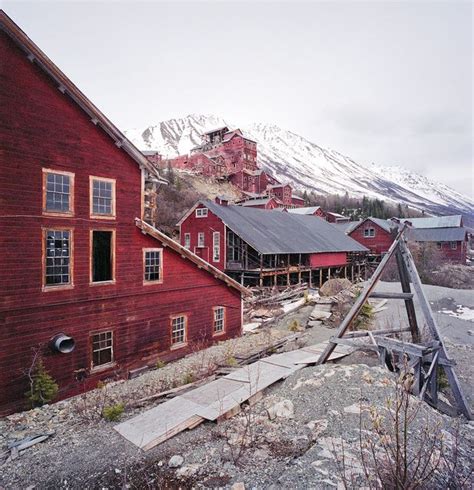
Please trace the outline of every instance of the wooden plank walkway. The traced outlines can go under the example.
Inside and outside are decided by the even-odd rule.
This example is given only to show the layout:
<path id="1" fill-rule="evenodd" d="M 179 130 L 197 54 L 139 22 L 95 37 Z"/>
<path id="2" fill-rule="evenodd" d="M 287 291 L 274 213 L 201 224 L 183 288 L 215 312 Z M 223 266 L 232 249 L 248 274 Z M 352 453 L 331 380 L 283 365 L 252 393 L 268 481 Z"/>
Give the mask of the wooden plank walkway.
<path id="1" fill-rule="evenodd" d="M 326 347 L 326 342 L 301 349 L 273 355 L 236 370 L 225 376 L 167 401 L 114 427 L 121 435 L 138 447 L 144 450 L 148 450 L 184 430 L 194 427 L 205 420 L 214 421 L 228 414 L 237 413 L 241 404 L 261 392 L 265 388 L 310 364 L 315 364 Z M 331 355 L 329 359 L 333 360 L 349 354 L 354 349 L 338 345 Z"/>

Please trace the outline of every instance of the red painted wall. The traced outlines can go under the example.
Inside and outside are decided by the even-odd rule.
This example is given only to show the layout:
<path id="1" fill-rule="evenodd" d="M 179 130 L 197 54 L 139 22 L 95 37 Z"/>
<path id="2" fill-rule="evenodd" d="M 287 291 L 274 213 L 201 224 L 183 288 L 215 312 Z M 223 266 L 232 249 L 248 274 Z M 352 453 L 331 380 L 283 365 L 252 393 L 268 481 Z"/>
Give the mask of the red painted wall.
<path id="1" fill-rule="evenodd" d="M 373 222 L 367 220 L 351 232 L 349 236 L 369 249 L 374 254 L 381 254 L 387 252 L 393 241 L 392 235 Z M 375 237 L 364 237 L 364 228 L 375 228 Z"/>
<path id="2" fill-rule="evenodd" d="M 107 136 L 65 95 L 1 33 L 0 38 L 0 58 L 9 69 L 1 72 L 0 137 L 3 144 L 0 186 L 0 414 L 21 408 L 24 404 L 24 394 L 28 387 L 24 371 L 30 366 L 33 347 L 41 346 L 46 367 L 59 384 L 61 398 L 95 386 L 98 380 L 113 376 L 126 376 L 130 369 L 155 362 L 158 357 L 166 360 L 183 356 L 191 350 L 196 341 L 212 342 L 212 305 L 227 306 L 227 332 L 219 339 L 239 335 L 241 331 L 241 304 L 240 293 L 224 284 L 168 248 L 164 249 L 163 284 L 143 286 L 143 247 L 160 247 L 161 243 L 141 233 L 133 222 L 141 213 L 141 175 L 137 164 Z M 73 289 L 42 292 L 42 227 L 53 228 L 61 226 L 74 230 Z M 74 217 L 47 217 L 42 215 L 42 167 L 75 173 Z M 116 230 L 116 283 L 111 285 L 89 285 L 90 229 Z M 116 178 L 116 220 L 94 220 L 89 217 L 89 175 Z M 114 350 L 116 365 L 103 372 L 91 372 L 91 332 L 114 331 Z M 170 314 L 188 313 L 188 346 L 178 350 L 170 350 Z M 60 331 L 76 339 L 76 349 L 70 354 L 53 353 L 48 347 L 49 340 Z M 85 369 L 86 379 L 83 384 L 76 380 L 76 370 Z"/>
<path id="3" fill-rule="evenodd" d="M 191 240 L 190 250 L 198 255 L 222 271 L 225 270 L 225 260 L 226 247 L 225 226 L 221 219 L 214 214 L 208 209 L 208 217 L 196 217 L 195 209 L 180 226 L 180 241 L 181 245 L 185 246 L 185 234 L 189 232 Z M 213 238 L 213 232 L 220 232 L 220 260 L 214 263 L 212 254 Z M 204 250 L 198 247 L 198 232 L 204 232 L 205 236 L 205 246 Z M 199 204 L 198 208 L 204 208 L 205 206 Z"/>
<path id="4" fill-rule="evenodd" d="M 340 266 L 344 265 L 348 263 L 347 258 L 347 252 L 335 252 L 331 253 L 318 253 L 310 255 L 310 267 L 333 267 Z"/>
<path id="5" fill-rule="evenodd" d="M 457 241 L 456 244 L 456 249 L 451 249 L 451 242 L 441 242 L 441 249 L 439 249 L 441 258 L 446 261 L 463 264 L 465 264 L 466 260 L 467 252 L 467 241 Z M 423 246 L 429 243 L 437 247 L 437 243 L 433 242 L 422 242 Z"/>

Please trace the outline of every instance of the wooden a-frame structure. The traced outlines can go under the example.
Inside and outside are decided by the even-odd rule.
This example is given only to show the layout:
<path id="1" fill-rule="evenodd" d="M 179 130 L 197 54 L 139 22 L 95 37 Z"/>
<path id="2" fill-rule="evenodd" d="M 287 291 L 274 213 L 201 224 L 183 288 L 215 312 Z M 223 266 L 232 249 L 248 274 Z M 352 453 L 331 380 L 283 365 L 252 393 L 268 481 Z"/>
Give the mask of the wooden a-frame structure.
<path id="1" fill-rule="evenodd" d="M 408 362 L 408 367 L 414 371 L 413 394 L 443 412 L 452 415 L 463 414 L 467 419 L 472 420 L 471 412 L 454 369 L 454 362 L 449 358 L 428 301 L 423 290 L 422 284 L 404 234 L 407 225 L 402 226 L 390 248 L 339 327 L 336 335 L 331 338 L 326 348 L 316 364 L 325 363 L 338 344 L 348 345 L 358 348 L 363 348 L 377 352 L 382 363 L 394 369 L 393 360 L 398 359 L 399 364 Z M 374 298 L 399 299 L 405 302 L 409 327 L 402 329 L 348 331 L 369 297 Z M 374 292 L 375 287 L 389 261 L 394 256 L 396 258 L 402 291 L 398 293 L 384 293 Z M 445 372 L 455 401 L 455 406 L 450 405 L 438 398 L 438 372 L 441 368 Z M 414 305 L 414 293 L 418 301 L 427 331 L 423 333 L 423 341 Z M 391 335 L 402 332 L 410 332 L 412 343 L 388 337 Z M 369 337 L 371 344 L 358 344 L 353 340 L 362 337 Z M 427 342 L 426 336 L 431 337 Z"/>

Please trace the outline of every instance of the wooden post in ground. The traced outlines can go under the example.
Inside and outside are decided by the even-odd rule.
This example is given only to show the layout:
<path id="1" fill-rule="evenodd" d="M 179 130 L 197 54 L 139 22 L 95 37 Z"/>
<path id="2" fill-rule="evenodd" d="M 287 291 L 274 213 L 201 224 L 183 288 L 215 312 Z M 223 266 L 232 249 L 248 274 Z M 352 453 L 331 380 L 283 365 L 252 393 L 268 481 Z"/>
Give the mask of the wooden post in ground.
<path id="1" fill-rule="evenodd" d="M 323 282 L 322 269 L 319 269 L 319 286 L 321 289 Z"/>
<path id="2" fill-rule="evenodd" d="M 331 269 L 329 266 L 328 271 L 328 280 L 332 279 L 331 278 Z"/>
<path id="3" fill-rule="evenodd" d="M 354 266 L 352 263 L 351 268 L 351 282 L 354 282 Z"/>
<path id="4" fill-rule="evenodd" d="M 356 300 L 349 312 L 342 322 L 335 337 L 339 340 L 357 317 L 359 313 L 379 279 L 383 271 L 385 266 L 397 249 L 405 227 L 405 225 L 398 235 L 396 240 L 392 244 L 389 250 L 367 284 L 362 292 Z M 334 342 L 330 341 L 318 360 L 317 364 L 321 364 L 327 361 L 327 360 L 334 350 L 337 344 Z"/>
<path id="5" fill-rule="evenodd" d="M 313 287 L 312 282 L 312 271 L 310 268 L 309 273 L 309 287 L 311 288 Z"/>

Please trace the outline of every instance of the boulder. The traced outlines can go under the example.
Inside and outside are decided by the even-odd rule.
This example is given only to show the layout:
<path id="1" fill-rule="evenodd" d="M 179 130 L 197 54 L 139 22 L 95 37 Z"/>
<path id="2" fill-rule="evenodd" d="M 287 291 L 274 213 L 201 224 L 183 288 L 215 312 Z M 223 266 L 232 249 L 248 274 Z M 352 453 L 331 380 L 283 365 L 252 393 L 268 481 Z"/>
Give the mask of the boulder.
<path id="1" fill-rule="evenodd" d="M 322 326 L 322 321 L 316 320 L 309 320 L 307 324 L 307 328 L 319 327 Z"/>
<path id="2" fill-rule="evenodd" d="M 331 279 L 326 281 L 323 285 L 319 290 L 319 294 L 322 296 L 333 296 L 344 290 L 352 288 L 352 283 L 347 279 Z"/>
<path id="3" fill-rule="evenodd" d="M 171 468 L 176 468 L 180 467 L 183 463 L 184 462 L 184 458 L 180 455 L 173 455 L 170 459 L 168 463 L 168 466 Z"/>
<path id="4" fill-rule="evenodd" d="M 321 310 L 316 306 L 310 315 L 310 320 L 323 320 L 328 319 L 331 315 L 332 313 L 327 311 Z"/>
<path id="5" fill-rule="evenodd" d="M 274 420 L 276 418 L 294 418 L 294 407 L 293 403 L 289 400 L 285 399 L 273 405 L 267 409 L 267 413 L 270 420 Z"/>

